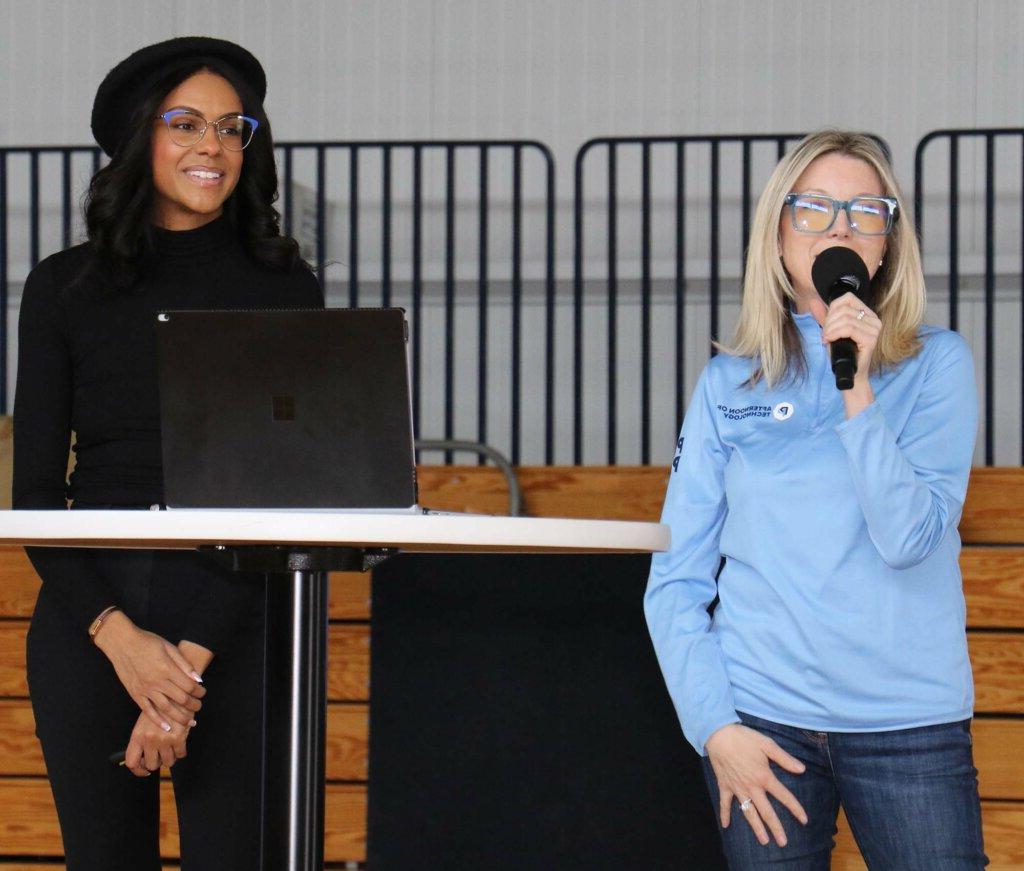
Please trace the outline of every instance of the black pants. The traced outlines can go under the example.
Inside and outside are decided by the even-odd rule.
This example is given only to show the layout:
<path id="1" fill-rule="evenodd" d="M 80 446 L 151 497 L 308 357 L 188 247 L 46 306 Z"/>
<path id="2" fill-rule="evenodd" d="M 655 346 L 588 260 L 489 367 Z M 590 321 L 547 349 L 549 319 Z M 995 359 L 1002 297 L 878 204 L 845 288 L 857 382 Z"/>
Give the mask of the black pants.
<path id="1" fill-rule="evenodd" d="M 107 760 L 112 753 L 125 748 L 139 713 L 103 653 L 91 643 L 83 626 L 70 625 L 43 584 L 28 636 L 28 677 L 35 720 L 60 821 L 68 871 L 157 871 L 161 867 L 159 851 L 159 777 L 138 778 Z M 253 871 L 259 867 L 263 716 L 263 642 L 262 609 L 255 603 L 203 676 L 208 691 L 187 744 L 187 756 L 171 768 L 180 829 L 182 871 Z M 189 570 L 206 557 L 191 552 L 103 551 L 100 558 L 126 612 L 137 624 L 176 642 L 172 616 L 186 610 Z M 263 602 L 258 576 L 254 577 L 252 603 Z"/>

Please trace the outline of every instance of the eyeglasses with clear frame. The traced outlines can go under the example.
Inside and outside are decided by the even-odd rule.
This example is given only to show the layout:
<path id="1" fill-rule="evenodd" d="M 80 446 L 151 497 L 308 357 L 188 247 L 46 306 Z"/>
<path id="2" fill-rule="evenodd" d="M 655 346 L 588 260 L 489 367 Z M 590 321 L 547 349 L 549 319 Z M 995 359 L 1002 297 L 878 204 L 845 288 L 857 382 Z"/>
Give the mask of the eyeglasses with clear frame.
<path id="1" fill-rule="evenodd" d="M 783 203 L 789 208 L 793 229 L 799 232 L 818 234 L 827 232 L 833 225 L 840 211 L 845 211 L 850 228 L 857 234 L 867 236 L 884 236 L 891 232 L 898 210 L 898 201 L 891 197 L 857 197 L 844 201 L 820 194 L 789 193 Z"/>
<path id="2" fill-rule="evenodd" d="M 249 145 L 259 124 L 257 120 L 241 114 L 228 114 L 210 122 L 194 110 L 183 108 L 173 108 L 157 116 L 157 120 L 162 120 L 167 128 L 172 142 L 180 147 L 189 147 L 201 141 L 209 126 L 213 126 L 219 141 L 228 150 L 241 151 Z"/>

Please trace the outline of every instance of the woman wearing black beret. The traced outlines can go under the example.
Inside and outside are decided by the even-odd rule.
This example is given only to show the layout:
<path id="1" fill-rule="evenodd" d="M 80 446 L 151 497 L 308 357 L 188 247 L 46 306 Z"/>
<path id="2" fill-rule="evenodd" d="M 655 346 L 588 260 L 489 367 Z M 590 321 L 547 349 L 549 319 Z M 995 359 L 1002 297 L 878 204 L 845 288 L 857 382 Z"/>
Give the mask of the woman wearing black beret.
<path id="1" fill-rule="evenodd" d="M 293 240 L 281 235 L 274 205 L 277 183 L 270 129 L 262 107 L 267 82 L 258 60 L 244 48 L 223 40 L 186 36 L 143 48 L 113 68 L 98 89 L 92 116 L 93 135 L 112 161 L 92 178 L 86 206 L 88 242 L 44 259 L 26 281 L 19 323 L 19 361 L 15 404 L 13 505 L 17 509 L 159 508 L 163 497 L 154 328 L 155 314 L 162 309 L 322 308 L 322 293 Z M 251 871 L 259 866 L 260 779 L 262 755 L 263 577 L 227 572 L 194 552 L 29 549 L 29 556 L 43 581 L 28 638 L 28 677 L 35 719 L 59 815 L 69 871 L 147 871 L 159 869 L 159 775 L 161 764 L 172 771 L 184 871 Z M 65 478 L 72 432 L 76 459 L 69 481 Z M 110 755 L 125 750 L 125 767 L 111 765 Z"/>

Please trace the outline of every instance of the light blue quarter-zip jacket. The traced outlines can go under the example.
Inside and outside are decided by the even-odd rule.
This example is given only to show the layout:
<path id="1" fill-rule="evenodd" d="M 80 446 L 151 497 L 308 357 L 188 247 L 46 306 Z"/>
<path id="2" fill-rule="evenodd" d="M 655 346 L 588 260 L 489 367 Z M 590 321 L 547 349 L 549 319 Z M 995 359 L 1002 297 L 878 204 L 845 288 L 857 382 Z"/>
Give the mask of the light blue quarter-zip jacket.
<path id="1" fill-rule="evenodd" d="M 661 520 L 671 527 L 671 550 L 654 556 L 644 604 L 654 647 L 686 737 L 700 754 L 709 735 L 744 712 L 776 722 L 818 731 L 884 731 L 962 720 L 973 715 L 973 684 L 967 649 L 957 526 L 967 487 L 977 425 L 977 396 L 970 350 L 957 333 L 922 327 L 919 355 L 870 378 L 876 401 L 847 421 L 818 325 L 810 314 L 794 316 L 807 362 L 807 375 L 771 388 L 742 386 L 752 372 L 751 360 L 722 354 L 712 359 L 701 375 L 682 427 Z M 717 594 L 720 600 L 711 619 L 707 609 Z M 721 556 L 726 560 L 716 585 Z"/>

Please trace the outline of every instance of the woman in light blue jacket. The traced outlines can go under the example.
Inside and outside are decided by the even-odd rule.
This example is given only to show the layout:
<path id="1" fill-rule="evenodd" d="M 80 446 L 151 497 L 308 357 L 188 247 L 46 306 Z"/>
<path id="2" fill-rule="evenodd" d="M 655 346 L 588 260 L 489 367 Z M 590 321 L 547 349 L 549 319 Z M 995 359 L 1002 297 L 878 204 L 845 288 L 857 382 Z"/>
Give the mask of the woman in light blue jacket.
<path id="1" fill-rule="evenodd" d="M 914 228 L 886 157 L 872 138 L 826 130 L 807 138 L 778 164 L 760 200 L 751 231 L 741 314 L 733 343 L 709 362 L 700 379 L 683 423 L 662 517 L 672 530 L 672 547 L 653 560 L 644 606 L 656 652 L 687 740 L 701 753 L 730 868 L 751 869 L 783 864 L 793 871 L 828 869 L 838 809 L 842 805 L 863 855 L 872 869 L 977 869 L 985 865 L 970 728 L 974 697 L 966 640 L 957 526 L 966 491 L 977 424 L 977 399 L 970 351 L 958 334 L 923 326 L 924 282 Z M 824 304 L 810 276 L 817 255 L 836 245 L 853 250 L 867 267 L 870 285 Z M 830 344 L 846 337 L 854 342 L 857 371 L 852 388 L 839 391 L 830 367 Z"/>

